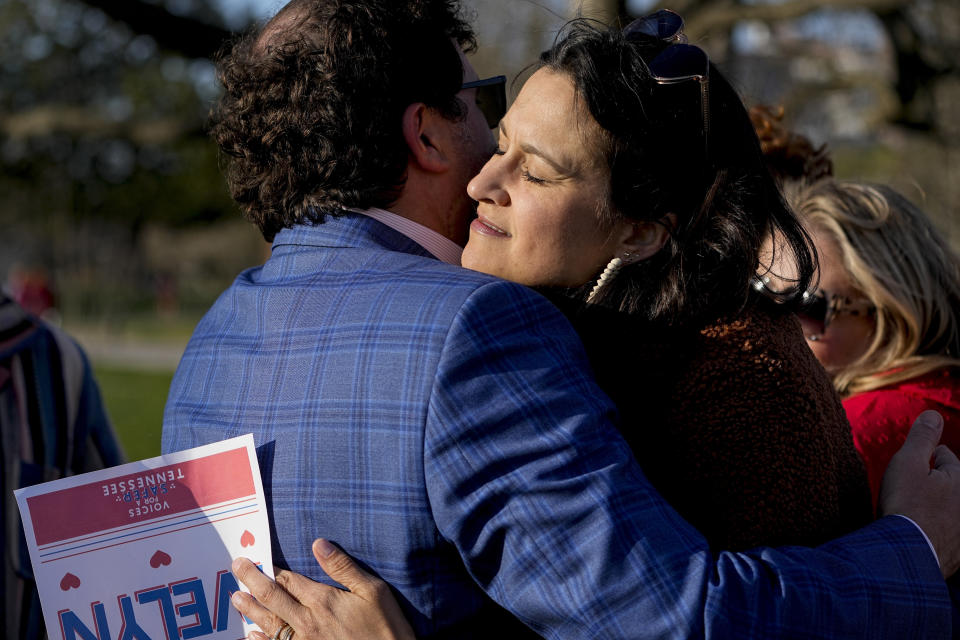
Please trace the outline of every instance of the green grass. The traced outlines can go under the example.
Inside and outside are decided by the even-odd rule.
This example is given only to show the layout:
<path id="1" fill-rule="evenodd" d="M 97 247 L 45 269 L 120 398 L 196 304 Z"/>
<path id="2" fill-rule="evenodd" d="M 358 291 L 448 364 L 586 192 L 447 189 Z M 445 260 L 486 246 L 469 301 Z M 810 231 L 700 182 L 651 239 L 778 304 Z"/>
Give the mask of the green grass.
<path id="1" fill-rule="evenodd" d="M 170 316 L 161 316 L 152 312 L 139 314 L 133 313 L 115 315 L 109 318 L 85 317 L 74 315 L 64 317 L 63 326 L 70 334 L 96 334 L 106 332 L 113 336 L 120 336 L 128 339 L 143 340 L 154 342 L 165 342 L 186 343 L 200 319 L 201 315 L 183 313 Z"/>
<path id="2" fill-rule="evenodd" d="M 121 329 L 124 335 L 158 341 L 163 341 L 167 340 L 186 343 L 200 319 L 200 315 L 180 314 L 169 317 L 158 316 L 155 312 L 144 315 L 129 315 L 122 324 Z"/>
<path id="3" fill-rule="evenodd" d="M 102 366 L 95 366 L 95 374 L 109 415 L 129 461 L 153 457 L 160 454 L 160 442 L 163 410 L 173 372 L 150 372 Z"/>

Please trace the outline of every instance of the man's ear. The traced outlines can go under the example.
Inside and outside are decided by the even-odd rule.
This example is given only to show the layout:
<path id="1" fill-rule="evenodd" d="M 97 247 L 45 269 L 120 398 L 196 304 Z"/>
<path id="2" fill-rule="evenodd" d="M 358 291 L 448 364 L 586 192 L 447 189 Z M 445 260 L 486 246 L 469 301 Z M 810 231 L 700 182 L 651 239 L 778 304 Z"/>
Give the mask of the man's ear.
<path id="1" fill-rule="evenodd" d="M 645 260 L 651 257 L 661 250 L 676 227 L 677 219 L 675 214 L 669 213 L 657 221 L 634 222 L 626 220 L 620 223 L 621 227 L 620 231 L 621 235 L 618 255 L 622 256 L 625 263 L 630 264 Z"/>
<path id="2" fill-rule="evenodd" d="M 433 109 L 428 108 L 424 103 L 413 103 L 406 108 L 402 120 L 402 132 L 410 154 L 411 160 L 424 171 L 435 173 L 440 173 L 449 169 L 450 165 L 443 142 L 446 138 L 444 134 L 449 135 L 444 124 L 449 126 L 449 122 Z"/>

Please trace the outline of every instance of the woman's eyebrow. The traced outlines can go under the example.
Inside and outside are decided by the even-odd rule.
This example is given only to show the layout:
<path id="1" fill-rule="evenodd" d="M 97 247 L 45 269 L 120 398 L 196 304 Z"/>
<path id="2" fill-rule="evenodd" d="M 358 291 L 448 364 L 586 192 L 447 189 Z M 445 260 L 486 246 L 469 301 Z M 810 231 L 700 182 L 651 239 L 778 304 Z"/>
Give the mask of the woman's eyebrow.
<path id="1" fill-rule="evenodd" d="M 546 162 L 561 175 L 572 175 L 577 172 L 572 170 L 564 163 L 554 159 L 534 145 L 529 143 L 524 143 L 519 146 L 523 152 L 528 154 L 537 156 Z M 499 127 L 501 136 L 509 138 L 505 126 L 501 120 Z"/>

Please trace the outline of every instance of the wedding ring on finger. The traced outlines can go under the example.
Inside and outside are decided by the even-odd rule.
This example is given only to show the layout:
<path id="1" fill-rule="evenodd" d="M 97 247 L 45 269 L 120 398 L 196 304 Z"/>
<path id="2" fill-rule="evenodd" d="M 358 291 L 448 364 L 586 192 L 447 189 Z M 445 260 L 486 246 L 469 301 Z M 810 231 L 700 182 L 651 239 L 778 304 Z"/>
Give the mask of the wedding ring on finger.
<path id="1" fill-rule="evenodd" d="M 284 622 L 281 626 L 276 632 L 270 640 L 291 640 L 294 634 L 294 630 L 288 623 Z"/>

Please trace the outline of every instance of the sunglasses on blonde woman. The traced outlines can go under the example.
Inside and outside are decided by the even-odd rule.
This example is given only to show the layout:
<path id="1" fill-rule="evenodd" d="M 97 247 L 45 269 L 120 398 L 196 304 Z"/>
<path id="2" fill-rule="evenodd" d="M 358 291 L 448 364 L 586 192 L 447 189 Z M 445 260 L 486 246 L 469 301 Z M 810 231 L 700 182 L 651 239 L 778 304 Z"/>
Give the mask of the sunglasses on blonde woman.
<path id="1" fill-rule="evenodd" d="M 876 313 L 876 308 L 868 299 L 834 295 L 823 291 L 804 292 L 802 297 L 801 306 L 798 310 L 798 314 L 821 326 L 824 332 L 836 316 L 843 314 L 869 317 Z"/>

